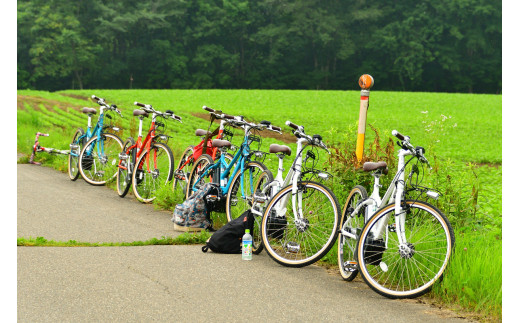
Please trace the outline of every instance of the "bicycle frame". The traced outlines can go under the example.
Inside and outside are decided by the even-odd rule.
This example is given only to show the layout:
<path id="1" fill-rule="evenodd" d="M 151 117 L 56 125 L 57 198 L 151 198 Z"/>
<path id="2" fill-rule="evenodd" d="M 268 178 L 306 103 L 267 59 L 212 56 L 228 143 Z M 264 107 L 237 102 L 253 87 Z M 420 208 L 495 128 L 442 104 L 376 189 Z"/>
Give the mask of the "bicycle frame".
<path id="1" fill-rule="evenodd" d="M 156 120 L 157 114 L 153 112 L 152 116 L 152 120 L 149 131 L 148 131 L 147 135 L 144 140 L 142 139 L 143 135 L 142 133 L 143 123 L 143 118 L 139 116 L 139 126 L 137 142 L 133 146 L 129 147 L 125 154 L 129 154 L 132 149 L 137 149 L 136 158 L 137 160 L 144 151 L 149 151 L 152 143 L 156 137 Z M 148 172 L 150 169 L 150 159 L 147 155 L 146 161 L 146 165 Z M 127 167 L 121 165 L 122 160 L 120 159 L 118 167 L 122 169 L 127 169 Z M 156 155 L 154 155 L 153 159 L 154 166 L 156 169 L 157 163 Z"/>
<path id="2" fill-rule="evenodd" d="M 95 136 L 101 138 L 104 122 L 104 110 L 102 106 L 100 109 L 100 114 L 97 122 L 93 130 L 92 128 L 91 121 L 91 114 L 88 115 L 88 121 L 87 130 L 84 135 L 79 137 L 79 141 L 86 137 L 86 142 Z M 96 143 L 96 148 L 99 155 L 102 155 L 104 152 L 104 146 L 103 140 L 98 140 Z M 91 155 L 93 147 L 86 151 L 87 156 Z M 71 152 L 75 157 L 76 155 Z"/>
<path id="3" fill-rule="evenodd" d="M 402 200 L 405 187 L 405 157 L 413 154 L 408 150 L 400 149 L 398 153 L 398 170 L 390 184 L 382 199 L 381 200 L 379 188 L 382 186 L 379 183 L 379 178 L 382 174 L 373 174 L 374 178 L 374 184 L 372 194 L 355 208 L 350 217 L 351 218 L 358 214 L 361 209 L 365 206 L 365 223 L 380 209 L 388 205 L 395 204 L 396 224 L 396 230 L 398 238 L 400 244 L 406 244 L 406 237 L 404 231 L 404 227 L 406 212 L 402 211 L 401 203 L 394 203 Z M 388 230 L 387 226 L 388 222 L 388 217 L 372 229 L 374 239 L 378 239 L 382 236 L 383 230 Z M 340 233 L 353 239 L 357 239 L 356 235 L 343 229 L 348 225 L 349 221 L 348 219 L 340 230 Z"/>
<path id="4" fill-rule="evenodd" d="M 221 119 L 219 129 L 217 136 L 216 135 L 215 139 L 221 139 L 223 136 L 225 126 L 227 123 L 225 119 Z M 182 170 L 186 165 L 192 162 L 195 162 L 194 158 L 192 154 L 179 168 L 178 170 Z M 215 160 L 218 150 L 219 149 L 213 149 L 212 153 L 211 154 L 212 159 Z M 199 143 L 199 144 L 203 143 L 206 139 L 202 139 Z M 211 142 L 211 137 L 207 139 L 207 142 Z M 206 146 L 206 150 L 201 153 L 206 153 L 208 148 Z"/>
<path id="5" fill-rule="evenodd" d="M 228 165 L 225 159 L 225 154 L 221 154 L 220 158 L 212 165 L 206 169 L 193 185 L 193 191 L 196 192 L 195 188 L 200 179 L 208 175 L 209 172 L 214 171 L 213 182 L 218 185 L 223 195 L 226 195 L 230 189 L 231 181 L 227 181 L 228 175 L 230 174 L 232 166 L 236 164 L 237 166 L 229 178 L 234 178 L 240 168 L 243 173 L 246 162 L 250 154 L 250 150 L 248 142 L 250 127 L 245 126 L 245 137 L 238 151 Z M 241 190 L 242 196 L 245 196 L 243 188 L 243 177 L 241 177 Z"/>
<path id="6" fill-rule="evenodd" d="M 303 144 L 309 140 L 300 137 L 297 141 L 297 148 L 296 157 L 284 180 L 282 175 L 283 167 L 283 158 L 279 158 L 279 166 L 275 180 L 268 184 L 261 192 L 265 194 L 269 188 L 272 188 L 270 199 L 284 187 L 292 185 L 292 192 L 291 196 L 293 205 L 293 213 L 296 215 L 297 219 L 303 218 L 302 203 L 302 193 L 298 191 L 298 182 L 301 177 L 302 159 Z M 289 196 L 287 194 L 275 208 L 277 216 L 284 216 Z M 262 212 L 257 211 L 252 208 L 252 213 L 262 216 Z"/>

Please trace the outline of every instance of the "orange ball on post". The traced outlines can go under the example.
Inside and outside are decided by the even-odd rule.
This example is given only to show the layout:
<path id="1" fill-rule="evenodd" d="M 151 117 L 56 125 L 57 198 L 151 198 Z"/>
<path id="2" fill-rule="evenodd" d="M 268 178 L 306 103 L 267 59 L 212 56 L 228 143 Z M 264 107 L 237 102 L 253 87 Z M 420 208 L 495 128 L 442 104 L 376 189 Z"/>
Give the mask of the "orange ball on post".
<path id="1" fill-rule="evenodd" d="M 366 90 L 370 89 L 374 84 L 374 80 L 372 76 L 368 74 L 365 74 L 360 77 L 358 82 L 361 89 Z"/>

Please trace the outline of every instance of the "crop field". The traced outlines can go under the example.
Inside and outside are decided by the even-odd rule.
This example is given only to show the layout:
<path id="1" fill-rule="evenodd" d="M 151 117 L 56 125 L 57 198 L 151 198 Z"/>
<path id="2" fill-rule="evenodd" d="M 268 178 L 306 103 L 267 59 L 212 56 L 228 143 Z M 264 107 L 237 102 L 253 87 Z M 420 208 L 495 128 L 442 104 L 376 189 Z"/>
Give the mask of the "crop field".
<path id="1" fill-rule="evenodd" d="M 454 226 L 457 236 L 455 255 L 459 255 L 454 263 L 453 275 L 447 275 L 442 286 L 450 288 L 435 291 L 436 297 L 446 303 L 456 302 L 468 310 L 480 311 L 495 318 L 501 313 L 502 142 L 502 95 L 394 92 L 380 92 L 374 89 L 370 94 L 365 151 L 376 137 L 375 128 L 382 143 L 386 144 L 392 138 L 391 133 L 394 129 L 411 137 L 412 144 L 425 147 L 427 156 L 437 171 L 435 177 L 428 175 L 427 181 L 436 183 L 447 196 L 442 208 Z M 122 111 L 124 119 L 114 116 L 114 122 L 122 129 L 118 134 L 123 140 L 130 136 L 136 137 L 138 122 L 132 115 L 134 101 L 150 104 L 159 111 L 170 109 L 183 118 L 182 124 L 173 121 L 167 122 L 166 134 L 172 137 L 168 142 L 177 160 L 187 145 L 195 145 L 201 140 L 194 135 L 197 128 L 208 130 L 208 113 L 202 110 L 203 105 L 234 115 L 243 115 L 246 120 L 256 121 L 267 120 L 282 128 L 283 136 L 263 135 L 261 150 L 267 151 L 270 143 L 286 144 L 296 151 L 295 138 L 285 124 L 287 120 L 303 126 L 308 134 L 320 134 L 328 146 L 336 146 L 348 141 L 355 141 L 359 111 L 359 91 L 241 90 L 72 90 L 51 93 L 42 91 L 18 90 L 17 122 L 18 128 L 17 147 L 18 153 L 29 155 L 36 131 L 51 133 L 51 137 L 39 138 L 42 145 L 66 150 L 75 129 L 79 127 L 86 128 L 87 117 L 80 112 L 81 107 L 99 107 L 88 98 L 93 94 L 105 98 L 109 104 L 116 104 Z M 482 273 L 473 282 L 467 278 L 461 282 L 461 277 L 468 268 L 487 271 L 490 266 L 472 263 L 482 248 L 493 254 L 489 259 L 500 259 L 499 267 L 493 267 L 494 286 L 485 286 L 483 293 L 493 297 L 479 295 Z M 40 161 L 66 172 L 66 158 L 61 156 L 51 157 L 39 153 Z M 342 206 L 351 188 L 335 181 L 331 188 Z M 264 162 L 275 173 L 275 157 L 270 157 Z M 237 129 L 232 143 L 240 145 L 242 133 Z M 324 151 L 320 156 L 320 161 L 326 164 L 328 157 Z M 332 254 L 324 260 L 334 263 L 336 255 Z M 285 163 L 292 163 L 293 154 Z M 216 121 L 210 129 L 218 125 Z"/>

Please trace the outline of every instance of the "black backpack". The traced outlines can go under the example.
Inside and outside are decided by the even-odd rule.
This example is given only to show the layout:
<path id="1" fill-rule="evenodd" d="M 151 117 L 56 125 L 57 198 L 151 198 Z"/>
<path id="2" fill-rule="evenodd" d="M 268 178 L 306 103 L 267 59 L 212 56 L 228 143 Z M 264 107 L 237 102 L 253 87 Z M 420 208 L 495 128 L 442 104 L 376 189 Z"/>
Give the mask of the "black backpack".
<path id="1" fill-rule="evenodd" d="M 221 253 L 234 254 L 241 253 L 241 242 L 246 229 L 249 229 L 251 233 L 253 232 L 254 220 L 254 216 L 249 209 L 239 217 L 229 222 L 213 234 L 202 248 L 202 252 L 207 252 L 208 248 L 217 253 Z"/>

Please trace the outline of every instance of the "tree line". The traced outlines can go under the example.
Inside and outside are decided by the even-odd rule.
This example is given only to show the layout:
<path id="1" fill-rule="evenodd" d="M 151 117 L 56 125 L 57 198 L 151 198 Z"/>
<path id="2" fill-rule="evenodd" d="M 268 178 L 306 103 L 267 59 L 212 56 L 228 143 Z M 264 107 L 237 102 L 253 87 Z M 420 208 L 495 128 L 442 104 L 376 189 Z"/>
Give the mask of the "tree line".
<path id="1" fill-rule="evenodd" d="M 19 89 L 34 89 L 49 90 L 95 88 L 125 89 L 134 88 L 307 89 L 352 89 L 359 76 L 367 72 L 374 76 L 378 90 L 489 93 L 502 93 L 502 62 L 502 5 L 500 0 L 371 0 L 74 0 L 17 0 L 17 85 Z"/>

